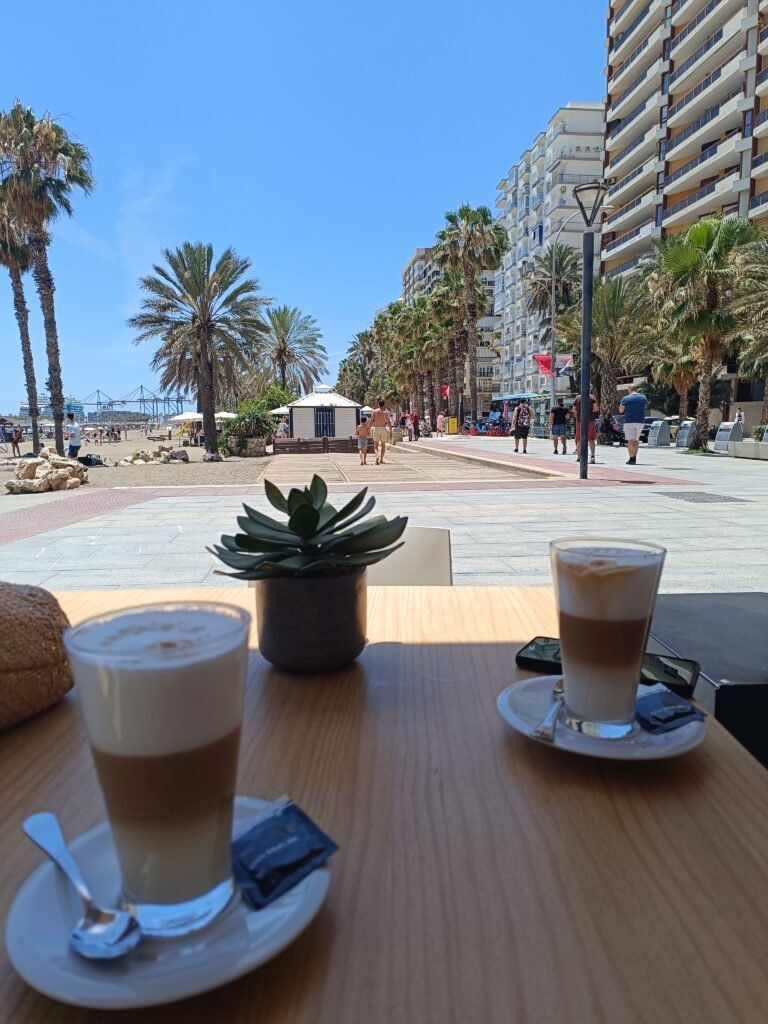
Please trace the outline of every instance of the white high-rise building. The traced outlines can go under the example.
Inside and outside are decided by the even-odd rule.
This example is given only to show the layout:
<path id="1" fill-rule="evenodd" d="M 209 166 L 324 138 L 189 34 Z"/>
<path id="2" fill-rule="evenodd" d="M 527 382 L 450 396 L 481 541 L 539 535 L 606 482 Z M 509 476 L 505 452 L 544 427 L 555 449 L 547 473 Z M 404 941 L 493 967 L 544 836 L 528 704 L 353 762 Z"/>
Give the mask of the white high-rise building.
<path id="1" fill-rule="evenodd" d="M 528 311 L 525 277 L 534 270 L 534 257 L 541 256 L 559 236 L 559 243 L 580 248 L 583 222 L 572 194 L 573 185 L 602 178 L 604 145 L 604 110 L 602 102 L 570 102 L 559 110 L 498 185 L 496 207 L 501 209 L 496 221 L 506 227 L 511 245 L 501 268 L 495 275 L 494 306 L 496 315 L 500 318 L 501 342 L 501 394 L 547 391 L 547 378 L 541 375 L 533 356 L 543 351 L 539 318 Z"/>
<path id="2" fill-rule="evenodd" d="M 478 320 L 477 367 L 478 407 L 479 415 L 486 415 L 490 410 L 490 402 L 501 393 L 501 360 L 499 354 L 500 343 L 496 337 L 500 329 L 500 317 L 496 315 L 494 308 L 495 271 L 482 271 L 482 278 L 486 294 L 487 304 Z M 402 302 L 411 303 L 420 295 L 430 295 L 443 273 L 433 259 L 433 248 L 417 248 L 413 253 L 402 271 Z M 465 365 L 464 394 L 464 409 L 469 413 L 469 359 Z"/>

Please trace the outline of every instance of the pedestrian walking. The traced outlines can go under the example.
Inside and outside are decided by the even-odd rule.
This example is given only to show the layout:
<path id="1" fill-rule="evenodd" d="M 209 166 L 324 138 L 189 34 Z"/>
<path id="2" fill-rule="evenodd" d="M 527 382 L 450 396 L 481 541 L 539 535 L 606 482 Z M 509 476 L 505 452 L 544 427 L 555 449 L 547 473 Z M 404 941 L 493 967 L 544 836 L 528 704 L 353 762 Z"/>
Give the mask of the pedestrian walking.
<path id="1" fill-rule="evenodd" d="M 436 429 L 438 437 L 443 437 L 446 425 L 446 418 L 443 412 L 441 411 L 437 414 L 436 421 Z"/>
<path id="2" fill-rule="evenodd" d="M 647 401 L 646 397 L 638 392 L 636 387 L 630 386 L 627 394 L 622 401 L 619 412 L 624 415 L 624 435 L 627 441 L 629 457 L 627 461 L 627 465 L 635 465 L 639 447 L 640 437 L 644 424 Z"/>
<path id="3" fill-rule="evenodd" d="M 550 417 L 550 430 L 554 448 L 553 454 L 558 455 L 558 439 L 560 439 L 562 446 L 562 454 L 567 455 L 567 424 L 570 417 L 570 413 L 564 406 L 564 399 L 561 397 L 556 399 L 556 406 L 551 410 Z"/>
<path id="4" fill-rule="evenodd" d="M 514 429 L 515 447 L 514 452 L 519 453 L 519 444 L 522 439 L 523 446 L 522 453 L 527 455 L 527 443 L 532 416 L 532 412 L 527 398 L 523 398 L 520 403 L 515 409 L 512 420 L 512 425 Z"/>
<path id="5" fill-rule="evenodd" d="M 384 458 L 391 421 L 391 417 L 389 413 L 386 409 L 386 404 L 384 398 L 379 398 L 377 403 L 378 407 L 374 412 L 371 418 L 372 431 L 376 456 L 376 465 L 384 464 Z"/>
<path id="6" fill-rule="evenodd" d="M 68 448 L 68 457 L 76 459 L 79 453 L 81 446 L 81 430 L 79 424 L 76 423 L 74 413 L 67 413 L 67 421 L 68 439 L 69 443 Z"/>
<path id="7" fill-rule="evenodd" d="M 590 453 L 590 463 L 595 464 L 596 438 L 596 426 L 595 419 L 599 412 L 599 403 L 593 392 L 589 393 L 590 411 L 588 437 L 588 442 Z M 581 403 L 581 397 L 579 394 L 574 401 L 573 410 L 573 415 L 575 418 L 576 440 L 576 461 L 580 460 Z"/>
<path id="8" fill-rule="evenodd" d="M 742 407 L 738 405 L 735 417 L 735 422 L 738 423 L 743 427 L 744 423 L 744 413 Z"/>
<path id="9" fill-rule="evenodd" d="M 418 412 L 414 411 L 411 416 L 413 435 L 413 439 L 417 442 L 420 438 L 420 418 Z"/>
<path id="10" fill-rule="evenodd" d="M 367 417 L 362 417 L 360 423 L 356 429 L 358 451 L 361 465 L 367 465 L 367 457 L 370 437 L 371 433 L 370 426 Z"/>

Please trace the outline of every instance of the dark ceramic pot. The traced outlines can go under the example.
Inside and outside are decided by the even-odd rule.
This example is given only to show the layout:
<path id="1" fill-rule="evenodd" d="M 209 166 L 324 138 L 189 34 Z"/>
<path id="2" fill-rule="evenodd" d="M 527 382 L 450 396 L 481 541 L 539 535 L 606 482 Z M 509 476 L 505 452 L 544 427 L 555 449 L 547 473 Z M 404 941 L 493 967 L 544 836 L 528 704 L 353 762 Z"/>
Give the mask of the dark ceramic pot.
<path id="1" fill-rule="evenodd" d="M 298 673 L 322 673 L 334 671 L 351 663 L 362 651 L 366 643 L 367 621 L 367 575 L 364 570 L 358 573 L 324 578 L 279 578 L 256 581 L 254 585 L 259 649 L 261 654 L 278 669 Z"/>

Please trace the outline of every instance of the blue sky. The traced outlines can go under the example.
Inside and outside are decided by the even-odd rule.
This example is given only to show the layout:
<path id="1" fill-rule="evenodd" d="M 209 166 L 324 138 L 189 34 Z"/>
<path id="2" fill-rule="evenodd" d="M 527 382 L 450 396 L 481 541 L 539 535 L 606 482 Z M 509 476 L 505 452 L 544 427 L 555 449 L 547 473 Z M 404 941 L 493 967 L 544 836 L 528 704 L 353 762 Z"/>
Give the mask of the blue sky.
<path id="1" fill-rule="evenodd" d="M 493 205 L 497 181 L 558 106 L 571 99 L 598 100 L 604 94 L 604 0 L 481 1 L 435 0 L 219 0 L 134 0 L 125 5 L 84 0 L 63 12 L 60 4 L 44 0 L 38 4 L 12 4 L 5 13 L 0 105 L 7 106 L 17 97 L 40 112 L 48 109 L 92 151 L 97 188 L 90 197 L 77 197 L 74 218 L 55 224 L 52 252 L 65 391 L 83 399 L 98 388 L 117 399 L 142 384 L 153 387 L 149 346 L 134 347 L 125 320 L 139 305 L 138 279 L 159 259 L 161 250 L 189 239 L 234 246 L 250 259 L 265 294 L 317 317 L 329 352 L 330 382 L 352 334 L 368 325 L 375 310 L 399 295 L 401 269 L 414 247 L 430 244 L 445 212 L 465 201 Z M 25 391 L 8 276 L 0 276 L 0 412 L 16 411 Z M 42 326 L 31 280 L 27 289 L 39 382 L 46 378 Z"/>

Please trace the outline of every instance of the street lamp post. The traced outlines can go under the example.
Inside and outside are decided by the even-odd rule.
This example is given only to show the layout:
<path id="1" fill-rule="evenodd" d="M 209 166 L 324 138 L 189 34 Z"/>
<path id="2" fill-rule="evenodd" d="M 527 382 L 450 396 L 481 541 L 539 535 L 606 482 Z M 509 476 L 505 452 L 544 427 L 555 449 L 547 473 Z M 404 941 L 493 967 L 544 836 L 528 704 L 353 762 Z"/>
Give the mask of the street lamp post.
<path id="1" fill-rule="evenodd" d="M 595 224 L 609 187 L 606 182 L 597 181 L 574 186 L 573 193 L 584 221 L 582 263 L 582 315 L 581 360 L 579 477 L 587 480 L 588 474 L 589 431 L 592 414 L 590 399 L 593 289 L 594 275 L 594 246 Z"/>
<path id="2" fill-rule="evenodd" d="M 576 211 L 563 221 L 556 233 L 554 243 L 552 243 L 551 292 L 550 343 L 551 368 L 552 376 L 550 383 L 550 411 L 555 408 L 556 394 L 556 333 L 555 329 L 556 321 L 556 297 L 557 247 L 561 233 L 569 222 L 580 215 L 580 211 Z"/>

